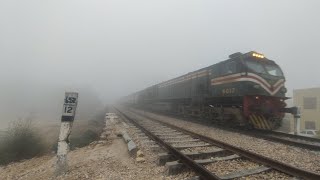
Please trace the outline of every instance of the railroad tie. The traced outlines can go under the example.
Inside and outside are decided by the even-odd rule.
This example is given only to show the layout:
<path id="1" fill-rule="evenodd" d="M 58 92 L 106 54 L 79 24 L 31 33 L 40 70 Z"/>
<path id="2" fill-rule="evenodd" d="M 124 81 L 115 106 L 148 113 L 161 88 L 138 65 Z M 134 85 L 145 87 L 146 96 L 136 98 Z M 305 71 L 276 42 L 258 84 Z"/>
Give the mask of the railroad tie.
<path id="1" fill-rule="evenodd" d="M 271 168 L 263 166 L 261 166 L 254 168 L 250 169 L 246 169 L 239 171 L 234 172 L 221 176 L 218 177 L 224 180 L 232 179 L 242 177 L 251 175 L 256 174 L 270 170 Z"/>
<path id="2" fill-rule="evenodd" d="M 178 140 L 165 141 L 165 142 L 170 143 L 181 143 L 194 142 L 199 142 L 202 140 L 196 139 L 191 139 L 187 140 L 180 140 L 176 141 Z"/>
<path id="3" fill-rule="evenodd" d="M 205 144 L 201 144 L 189 145 L 173 145 L 174 148 L 179 149 L 193 148 L 198 147 L 205 147 L 212 146 L 212 144 L 206 143 Z"/>
<path id="4" fill-rule="evenodd" d="M 199 152 L 197 151 L 183 153 L 187 156 L 193 159 L 202 159 L 211 157 L 216 156 L 220 156 L 226 154 L 226 150 L 218 148 L 215 148 L 215 149 L 208 151 Z M 172 154 L 166 153 L 162 153 L 158 154 L 158 160 L 157 164 L 160 165 L 164 165 L 168 162 L 173 161 L 177 160 L 176 159 Z"/>
<path id="5" fill-rule="evenodd" d="M 167 174 L 170 175 L 174 175 L 180 173 L 184 168 L 182 167 L 186 166 L 184 164 L 179 162 L 180 161 L 171 161 L 173 162 L 168 162 L 164 165 L 167 167 Z M 207 159 L 203 159 L 195 160 L 196 163 L 201 164 L 207 164 L 212 163 L 218 161 L 230 160 L 239 158 L 241 157 L 235 154 L 233 155 L 222 157 L 213 158 Z"/>

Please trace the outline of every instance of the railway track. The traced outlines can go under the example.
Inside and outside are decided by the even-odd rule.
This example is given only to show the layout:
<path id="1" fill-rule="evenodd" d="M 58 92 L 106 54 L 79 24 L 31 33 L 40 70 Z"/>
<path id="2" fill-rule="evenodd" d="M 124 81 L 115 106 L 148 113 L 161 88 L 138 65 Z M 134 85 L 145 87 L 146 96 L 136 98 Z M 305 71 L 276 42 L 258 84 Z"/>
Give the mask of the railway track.
<path id="1" fill-rule="evenodd" d="M 168 168 L 178 169 L 184 166 L 188 167 L 196 173 L 199 177 L 199 179 L 230 179 L 246 177 L 251 177 L 256 178 L 262 176 L 276 178 L 290 178 L 294 177 L 306 179 L 320 179 L 320 175 L 312 172 L 294 167 L 271 159 L 237 147 L 198 134 L 148 117 L 139 118 L 133 117 L 126 112 L 118 111 L 123 117 L 130 121 L 158 144 L 169 152 L 166 159 L 172 162 L 167 162 Z M 219 164 L 227 164 L 233 169 L 223 173 L 219 172 Z M 206 149 L 204 151 L 200 149 Z"/>
<path id="2" fill-rule="evenodd" d="M 171 116 L 177 118 L 182 119 L 188 121 L 199 123 L 228 131 L 235 132 L 258 138 L 264 139 L 275 142 L 280 142 L 280 143 L 292 146 L 306 149 L 316 151 L 320 151 L 320 139 L 302 136 L 284 133 L 280 132 L 263 130 L 250 130 L 250 131 L 237 128 L 227 127 L 219 125 L 211 124 L 213 123 L 206 120 L 205 120 L 190 118 L 186 119 L 186 118 L 175 115 Z"/>
<path id="3" fill-rule="evenodd" d="M 247 133 L 249 135 L 273 141 L 282 143 L 293 146 L 307 149 L 316 151 L 320 151 L 320 139 L 313 138 L 295 135 L 278 132 L 272 131 L 262 131 L 256 130 L 254 131 L 248 132 L 244 132 Z"/>

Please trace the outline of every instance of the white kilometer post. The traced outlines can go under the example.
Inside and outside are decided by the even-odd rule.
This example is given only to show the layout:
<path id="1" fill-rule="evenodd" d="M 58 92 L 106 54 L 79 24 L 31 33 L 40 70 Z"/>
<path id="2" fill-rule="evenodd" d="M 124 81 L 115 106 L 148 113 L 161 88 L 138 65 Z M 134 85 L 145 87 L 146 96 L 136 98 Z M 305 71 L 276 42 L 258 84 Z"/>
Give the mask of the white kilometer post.
<path id="1" fill-rule="evenodd" d="M 73 123 L 75 115 L 77 105 L 78 101 L 78 93 L 74 92 L 66 92 L 64 102 L 62 115 L 61 120 L 61 125 L 58 143 L 57 154 L 56 175 L 64 174 L 67 170 L 67 153 L 69 150 L 69 137 Z"/>

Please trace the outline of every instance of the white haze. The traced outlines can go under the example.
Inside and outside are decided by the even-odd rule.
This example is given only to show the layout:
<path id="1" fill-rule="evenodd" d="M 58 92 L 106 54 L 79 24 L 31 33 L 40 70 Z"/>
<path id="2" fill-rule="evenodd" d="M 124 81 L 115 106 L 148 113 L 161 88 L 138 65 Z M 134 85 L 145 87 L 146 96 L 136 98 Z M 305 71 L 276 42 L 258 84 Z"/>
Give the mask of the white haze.
<path id="1" fill-rule="evenodd" d="M 48 115 L 48 119 L 56 120 L 59 116 L 64 91 L 85 89 L 98 96 L 103 104 L 109 103 L 120 97 L 168 79 L 218 62 L 227 58 L 229 54 L 236 52 L 244 52 L 255 50 L 274 60 L 281 66 L 285 73 L 290 96 L 293 89 L 319 86 L 319 58 L 318 53 L 320 45 L 320 1 L 314 0 L 305 1 L 291 0 L 278 1 L 274 0 L 257 1 L 253 0 L 223 0 L 219 1 L 211 0 L 204 1 L 198 0 L 144 0 L 56 0 L 52 1 L 44 0 L 1 0 L 0 5 L 0 105 L 1 111 L 0 122 L 5 122 L 32 112 L 42 114 L 42 109 L 55 115 Z"/>

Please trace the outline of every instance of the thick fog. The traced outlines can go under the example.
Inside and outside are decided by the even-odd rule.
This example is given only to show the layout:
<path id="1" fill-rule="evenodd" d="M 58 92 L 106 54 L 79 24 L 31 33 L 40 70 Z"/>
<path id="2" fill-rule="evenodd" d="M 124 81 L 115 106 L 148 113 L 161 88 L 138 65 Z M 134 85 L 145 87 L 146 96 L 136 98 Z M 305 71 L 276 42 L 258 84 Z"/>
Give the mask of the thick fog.
<path id="1" fill-rule="evenodd" d="M 202 1 L 188 0 L 89 0 L 53 0 L 30 0 L 26 1 L 10 0 L 1 0 L 0 5 L 0 114 L 0 122 L 6 122 L 18 117 L 33 113 L 42 115 L 43 119 L 55 120 L 59 115 L 65 90 L 84 91 L 85 97 L 96 97 L 86 99 L 97 104 L 104 104 L 109 103 L 120 97 L 168 79 L 218 62 L 227 59 L 228 55 L 237 52 L 247 52 L 253 50 L 263 53 L 267 57 L 276 61 L 282 68 L 286 76 L 287 81 L 288 95 L 292 94 L 293 89 L 319 86 L 319 70 L 320 60 L 318 55 L 320 44 L 320 1 L 284 0 L 280 1 L 230 0 L 217 1 L 213 0 Z M 55 114 L 46 116 L 42 111 Z M 80 103 L 84 104 L 88 101 L 82 101 L 80 92 Z"/>

